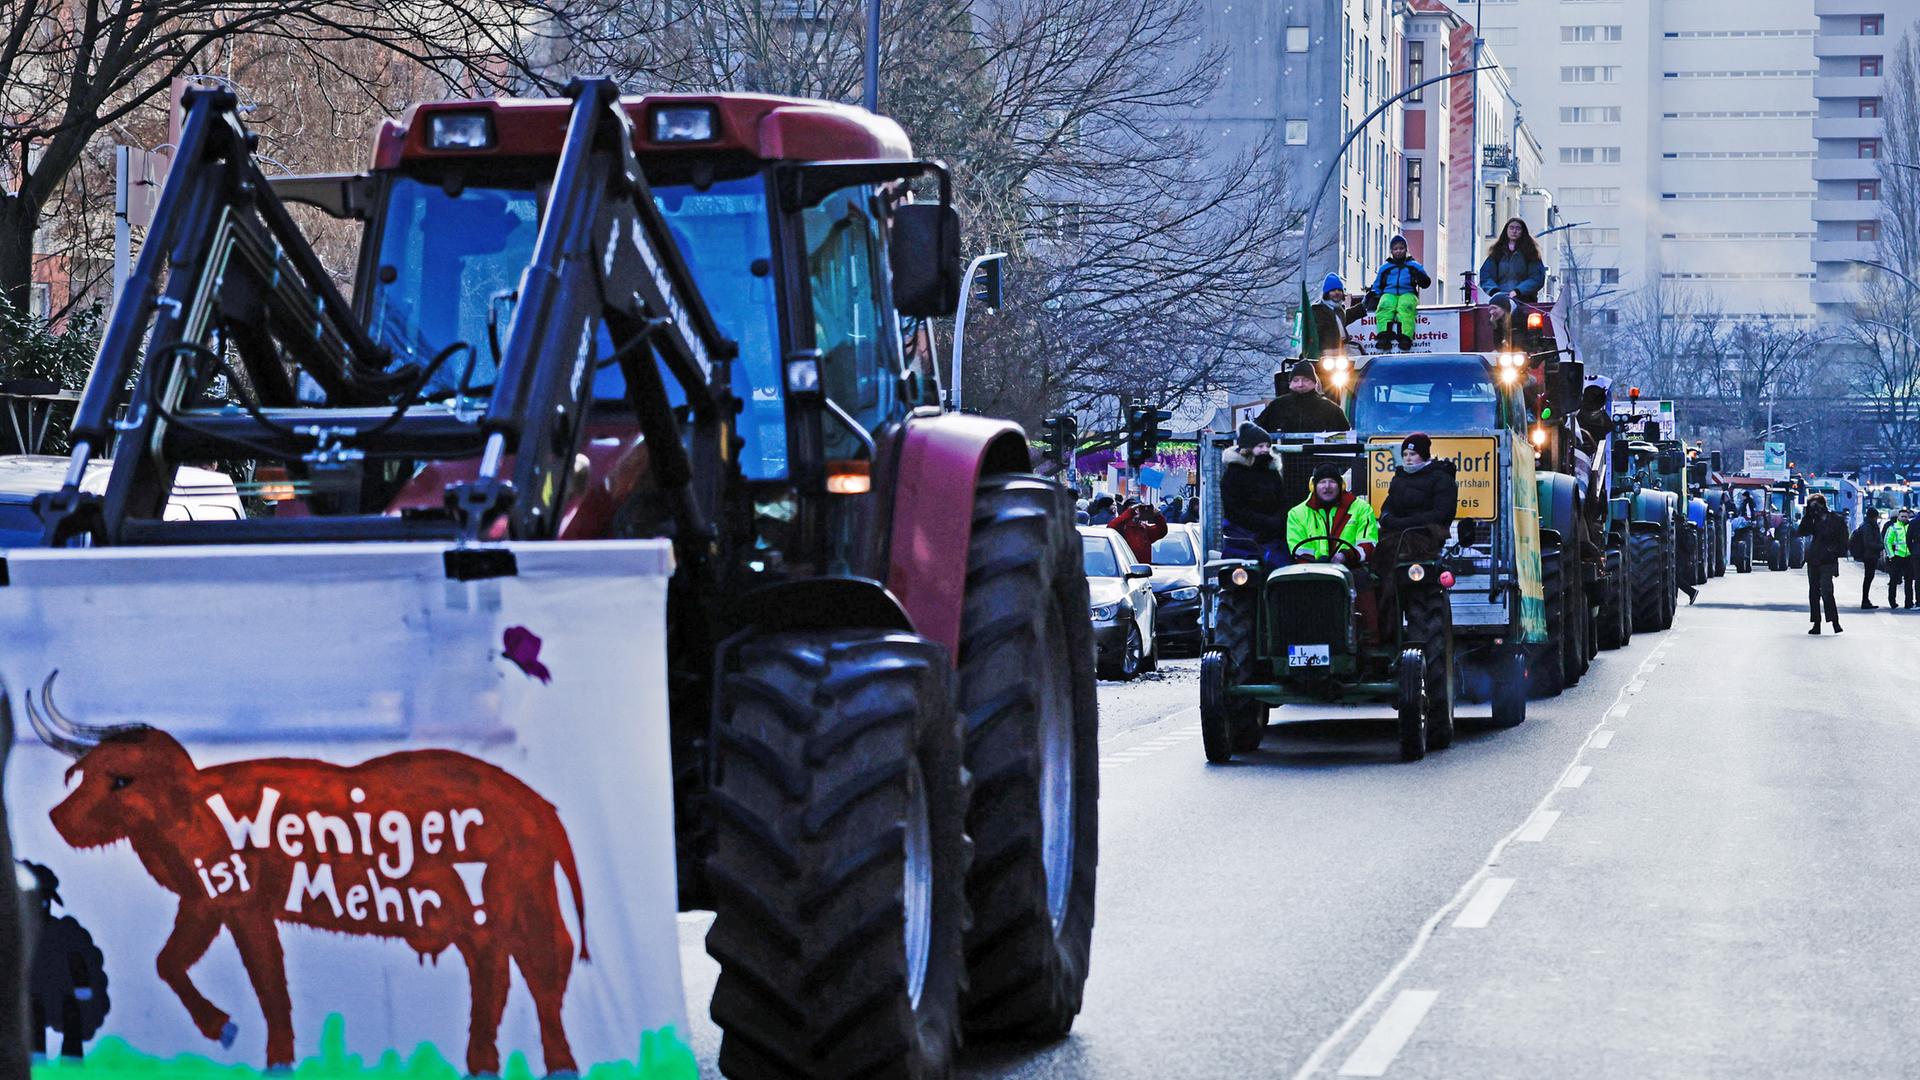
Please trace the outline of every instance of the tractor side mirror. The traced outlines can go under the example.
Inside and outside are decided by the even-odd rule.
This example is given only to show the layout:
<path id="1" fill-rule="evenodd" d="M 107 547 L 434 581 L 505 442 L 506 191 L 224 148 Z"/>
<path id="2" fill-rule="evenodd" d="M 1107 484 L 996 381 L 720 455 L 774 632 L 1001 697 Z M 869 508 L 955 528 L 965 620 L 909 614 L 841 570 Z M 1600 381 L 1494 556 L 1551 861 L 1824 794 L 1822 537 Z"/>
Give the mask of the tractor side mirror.
<path id="1" fill-rule="evenodd" d="M 921 318 L 950 316 L 958 310 L 963 273 L 958 212 L 950 206 L 932 203 L 913 203 L 894 207 L 890 243 L 890 262 L 896 307 L 901 315 Z"/>
<path id="2" fill-rule="evenodd" d="M 1717 474 L 1723 472 L 1723 462 L 1722 451 L 1710 451 L 1709 458 L 1711 472 Z"/>
<path id="3" fill-rule="evenodd" d="M 1128 567 L 1126 575 L 1127 579 L 1142 579 L 1151 578 L 1153 571 L 1150 565 L 1142 563 L 1134 563 Z"/>

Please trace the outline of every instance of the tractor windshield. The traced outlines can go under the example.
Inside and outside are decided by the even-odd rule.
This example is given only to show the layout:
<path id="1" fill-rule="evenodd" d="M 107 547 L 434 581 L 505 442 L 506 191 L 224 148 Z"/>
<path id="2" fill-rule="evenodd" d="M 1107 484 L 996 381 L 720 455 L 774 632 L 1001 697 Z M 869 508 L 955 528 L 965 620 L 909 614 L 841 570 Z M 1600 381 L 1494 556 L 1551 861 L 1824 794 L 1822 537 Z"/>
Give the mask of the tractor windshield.
<path id="1" fill-rule="evenodd" d="M 1398 434 L 1414 431 L 1438 432 L 1493 428 L 1500 426 L 1496 390 L 1484 360 L 1471 356 L 1409 359 L 1381 358 L 1364 368 L 1353 399 L 1352 423 L 1357 435 Z"/>
<path id="2" fill-rule="evenodd" d="M 446 186 L 401 176 L 393 183 L 382 222 L 379 259 L 369 310 L 373 335 L 402 359 L 424 364 L 449 346 L 467 345 L 447 359 L 425 390 L 428 397 L 485 396 L 495 378 L 495 339 L 504 344 L 522 271 L 532 259 L 541 209 L 540 193 L 531 187 L 466 187 L 450 194 Z M 771 252 L 764 179 L 754 175 L 717 181 L 700 191 L 687 184 L 655 187 L 655 198 L 720 330 L 739 344 L 740 366 L 732 384 L 746 404 L 737 420 L 742 471 L 749 480 L 780 479 L 786 474 L 786 443 L 781 384 L 775 367 L 777 328 L 773 278 L 764 269 Z M 595 376 L 595 400 L 616 401 L 624 398 L 624 382 L 617 367 L 606 366 Z M 598 351 L 603 359 L 614 351 L 603 329 Z M 669 377 L 665 383 L 678 404 L 681 388 Z"/>

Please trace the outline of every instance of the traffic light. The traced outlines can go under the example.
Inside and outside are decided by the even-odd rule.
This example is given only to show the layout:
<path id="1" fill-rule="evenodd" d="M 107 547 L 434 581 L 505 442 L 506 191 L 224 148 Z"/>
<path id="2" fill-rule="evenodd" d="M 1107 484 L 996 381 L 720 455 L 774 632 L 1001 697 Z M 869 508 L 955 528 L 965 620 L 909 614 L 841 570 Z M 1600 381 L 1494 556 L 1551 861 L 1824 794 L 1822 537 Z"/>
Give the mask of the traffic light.
<path id="1" fill-rule="evenodd" d="M 1078 442 L 1079 433 L 1077 419 L 1070 414 L 1057 414 L 1047 416 L 1043 419 L 1041 440 L 1046 458 L 1064 467 L 1072 462 Z"/>
<path id="2" fill-rule="evenodd" d="M 1172 438 L 1172 432 L 1158 425 L 1170 420 L 1172 415 L 1170 411 L 1154 407 L 1136 405 L 1129 407 L 1127 417 L 1128 463 L 1130 468 L 1137 468 L 1155 456 L 1159 440 Z"/>

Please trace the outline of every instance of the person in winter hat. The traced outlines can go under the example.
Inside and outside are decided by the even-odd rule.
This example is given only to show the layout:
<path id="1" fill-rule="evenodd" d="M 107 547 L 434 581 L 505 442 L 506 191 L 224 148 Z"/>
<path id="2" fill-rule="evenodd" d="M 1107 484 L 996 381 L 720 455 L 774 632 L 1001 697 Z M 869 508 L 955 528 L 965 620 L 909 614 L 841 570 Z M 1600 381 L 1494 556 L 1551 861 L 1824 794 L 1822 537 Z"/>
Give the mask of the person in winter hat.
<path id="1" fill-rule="evenodd" d="M 1288 512 L 1286 544 L 1293 557 L 1340 562 L 1356 568 L 1371 558 L 1374 546 L 1379 538 L 1379 525 L 1370 503 L 1346 491 L 1341 471 L 1334 464 L 1326 463 L 1314 470 L 1312 491 L 1307 499 Z M 1335 537 L 1345 543 L 1334 543 Z"/>
<path id="2" fill-rule="evenodd" d="M 1317 339 L 1323 354 L 1340 354 L 1346 352 L 1347 327 L 1365 316 L 1364 302 L 1356 298 L 1350 299 L 1342 280 L 1336 273 L 1329 273 L 1323 280 L 1321 301 L 1311 306 L 1309 310 L 1314 322 Z"/>
<path id="3" fill-rule="evenodd" d="M 1089 507 L 1089 523 L 1095 525 L 1105 525 L 1111 522 L 1115 515 L 1113 496 L 1102 494 L 1092 500 Z"/>
<path id="4" fill-rule="evenodd" d="M 1130 499 L 1128 506 L 1107 525 L 1125 540 L 1137 563 L 1150 564 L 1152 545 L 1167 535 L 1169 528 L 1167 520 L 1156 508 L 1138 499 Z"/>
<path id="5" fill-rule="evenodd" d="M 1281 373 L 1275 374 L 1276 396 L 1255 419 L 1254 423 L 1271 433 L 1292 434 L 1346 431 L 1351 428 L 1343 409 L 1320 393 L 1316 369 L 1313 361 L 1302 359 L 1285 372 L 1286 382 L 1284 391 L 1281 386 Z"/>
<path id="6" fill-rule="evenodd" d="M 1875 610 L 1878 606 L 1871 602 L 1872 587 L 1883 549 L 1879 512 L 1876 507 L 1868 506 L 1865 511 L 1863 524 L 1849 537 L 1848 554 L 1863 564 L 1863 585 L 1861 610 Z"/>
<path id="7" fill-rule="evenodd" d="M 1383 554 L 1398 561 L 1401 557 L 1422 558 L 1437 554 L 1445 542 L 1446 533 L 1457 514 L 1457 483 L 1453 461 L 1433 459 L 1431 437 L 1419 431 L 1402 439 L 1400 467 L 1394 472 L 1380 515 Z"/>
<path id="8" fill-rule="evenodd" d="M 1235 444 L 1223 451 L 1223 468 L 1221 480 L 1222 554 L 1228 558 L 1256 559 L 1275 565 L 1288 561 L 1283 545 L 1287 527 L 1286 500 L 1278 461 L 1271 452 L 1271 435 L 1255 423 L 1243 423 L 1237 430 Z"/>
<path id="9" fill-rule="evenodd" d="M 1834 587 L 1839 561 L 1846 554 L 1849 538 L 1842 515 L 1828 511 L 1824 496 L 1817 493 L 1808 498 L 1805 511 L 1796 529 L 1798 535 L 1809 537 L 1805 560 L 1809 583 L 1809 604 L 1812 624 L 1808 634 L 1820 635 L 1822 606 L 1835 634 L 1844 632 L 1838 621 Z"/>
<path id="10" fill-rule="evenodd" d="M 1432 285 L 1431 276 L 1420 263 L 1410 257 L 1408 243 L 1403 236 L 1395 235 L 1389 243 L 1390 256 L 1380 267 L 1368 292 L 1368 302 L 1376 307 L 1376 343 L 1380 351 L 1385 352 L 1396 346 L 1403 351 L 1411 351 L 1418 312 L 1418 291 Z"/>

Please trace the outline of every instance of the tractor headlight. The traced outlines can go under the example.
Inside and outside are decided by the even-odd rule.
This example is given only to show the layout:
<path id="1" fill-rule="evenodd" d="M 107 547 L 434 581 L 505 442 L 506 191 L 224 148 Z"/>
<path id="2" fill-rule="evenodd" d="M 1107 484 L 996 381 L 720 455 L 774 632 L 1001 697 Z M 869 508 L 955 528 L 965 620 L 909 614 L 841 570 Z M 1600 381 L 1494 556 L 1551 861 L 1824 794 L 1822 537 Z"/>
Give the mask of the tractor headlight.
<path id="1" fill-rule="evenodd" d="M 1092 608 L 1091 614 L 1093 621 L 1109 621 L 1116 617 L 1119 611 L 1120 604 L 1116 602 Z"/>
<path id="2" fill-rule="evenodd" d="M 1245 586 L 1251 578 L 1244 566 L 1236 566 L 1226 574 L 1227 581 L 1234 586 Z"/>
<path id="3" fill-rule="evenodd" d="M 1191 586 L 1172 589 L 1169 594 L 1170 599 L 1176 601 L 1185 601 L 1198 599 L 1199 587 Z"/>
<path id="4" fill-rule="evenodd" d="M 490 116 L 483 112 L 451 112 L 431 114 L 429 120 L 427 144 L 430 150 L 490 150 L 495 144 L 494 131 Z"/>
<path id="5" fill-rule="evenodd" d="M 1406 573 L 1407 579 L 1411 582 L 1417 583 L 1423 581 L 1426 576 L 1426 568 L 1422 565 L 1416 563 L 1408 567 Z"/>

